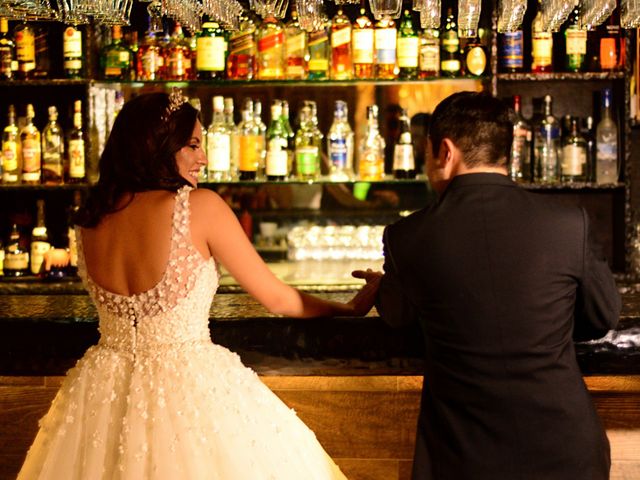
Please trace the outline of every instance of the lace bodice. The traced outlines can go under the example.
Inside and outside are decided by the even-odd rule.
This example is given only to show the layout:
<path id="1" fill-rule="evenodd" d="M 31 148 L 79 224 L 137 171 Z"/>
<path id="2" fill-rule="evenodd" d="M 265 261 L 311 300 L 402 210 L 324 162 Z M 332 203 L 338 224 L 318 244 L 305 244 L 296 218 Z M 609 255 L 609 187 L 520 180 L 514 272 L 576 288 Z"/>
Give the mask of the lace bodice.
<path id="1" fill-rule="evenodd" d="M 88 274 L 85 262 L 81 231 L 77 228 L 78 250 L 78 272 L 97 308 L 99 315 L 100 343 L 118 350 L 137 351 L 156 347 L 160 344 L 177 344 L 196 341 L 209 340 L 208 319 L 209 308 L 218 284 L 218 273 L 214 259 L 204 260 L 191 241 L 189 197 L 190 187 L 183 187 L 177 192 L 173 215 L 170 254 L 163 276 L 155 286 L 143 292 L 128 296 L 113 293 L 96 284 Z"/>

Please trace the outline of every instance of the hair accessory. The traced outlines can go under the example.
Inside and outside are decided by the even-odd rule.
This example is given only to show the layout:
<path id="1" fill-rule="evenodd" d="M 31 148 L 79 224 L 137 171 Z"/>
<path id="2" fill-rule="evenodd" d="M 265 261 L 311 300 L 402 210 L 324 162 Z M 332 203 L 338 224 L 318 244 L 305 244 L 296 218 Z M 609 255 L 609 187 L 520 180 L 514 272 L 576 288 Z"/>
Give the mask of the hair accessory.
<path id="1" fill-rule="evenodd" d="M 186 97 L 184 97 L 180 89 L 176 87 L 173 87 L 171 92 L 169 95 L 169 104 L 165 111 L 164 115 L 162 116 L 162 120 L 166 122 L 169 118 L 171 114 L 177 110 L 184 104 L 188 101 Z"/>

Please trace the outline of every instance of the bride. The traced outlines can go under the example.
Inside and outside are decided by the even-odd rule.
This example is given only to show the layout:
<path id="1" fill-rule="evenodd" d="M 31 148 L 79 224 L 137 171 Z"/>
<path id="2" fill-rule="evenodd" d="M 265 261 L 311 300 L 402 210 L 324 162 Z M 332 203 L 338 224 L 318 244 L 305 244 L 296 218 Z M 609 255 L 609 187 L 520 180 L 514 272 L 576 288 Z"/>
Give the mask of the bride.
<path id="1" fill-rule="evenodd" d="M 326 301 L 299 291 L 277 280 L 256 253 L 230 208 L 214 191 L 196 188 L 198 172 L 205 163 L 199 114 L 177 90 L 170 95 L 162 93 L 142 94 L 127 103 L 117 117 L 100 161 L 100 178 L 77 217 L 78 228 L 79 272 L 99 312 L 100 340 L 71 368 L 44 419 L 17 479 L 86 480 L 105 479 L 324 480 L 345 478 L 308 428 L 240 360 L 238 355 L 210 341 L 208 312 L 219 281 L 218 262 L 224 265 L 242 286 L 272 313 L 294 317 L 365 315 L 372 307 L 380 276 L 372 272 L 353 272 L 368 281 L 348 304 Z"/>

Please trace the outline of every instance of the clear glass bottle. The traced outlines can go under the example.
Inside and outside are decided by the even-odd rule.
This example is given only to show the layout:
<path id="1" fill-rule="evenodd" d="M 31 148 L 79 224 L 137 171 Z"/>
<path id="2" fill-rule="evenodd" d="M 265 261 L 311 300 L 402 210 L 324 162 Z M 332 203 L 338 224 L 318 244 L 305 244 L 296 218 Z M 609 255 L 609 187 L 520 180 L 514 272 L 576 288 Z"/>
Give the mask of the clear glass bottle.
<path id="1" fill-rule="evenodd" d="M 29 274 L 29 252 L 21 246 L 20 235 L 17 224 L 13 223 L 8 242 L 6 243 L 3 267 L 4 275 L 6 277 L 21 277 Z"/>
<path id="2" fill-rule="evenodd" d="M 103 75 L 105 79 L 120 80 L 128 80 L 130 77 L 130 71 L 132 60 L 132 56 L 131 52 L 124 43 L 122 39 L 122 31 L 119 25 L 112 26 L 112 42 L 103 50 Z"/>
<path id="3" fill-rule="evenodd" d="M 40 275 L 45 254 L 51 247 L 51 246 L 45 220 L 45 206 L 43 198 L 36 201 L 37 209 L 36 223 L 31 234 L 30 257 L 30 270 L 33 275 Z"/>
<path id="4" fill-rule="evenodd" d="M 266 133 L 267 142 L 266 159 L 266 176 L 269 181 L 281 181 L 286 179 L 289 173 L 289 157 L 287 149 L 288 143 L 287 133 L 282 120 L 282 103 L 278 99 L 271 105 L 271 121 Z"/>
<path id="5" fill-rule="evenodd" d="M 8 111 L 8 125 L 3 129 L 2 144 L 2 181 L 6 184 L 17 184 L 21 182 L 22 162 L 22 155 L 20 145 L 19 132 L 16 123 L 16 115 L 14 105 L 10 105 Z"/>
<path id="6" fill-rule="evenodd" d="M 374 30 L 372 21 L 366 14 L 366 10 L 364 6 L 364 0 L 361 0 L 360 14 L 356 19 L 353 25 L 352 32 L 352 58 L 355 78 L 364 79 L 369 79 L 374 78 Z"/>
<path id="7" fill-rule="evenodd" d="M 63 36 L 63 68 L 65 77 L 77 79 L 82 77 L 83 67 L 83 51 L 82 32 L 76 25 L 69 25 L 64 29 Z"/>
<path id="8" fill-rule="evenodd" d="M 440 59 L 441 63 L 440 68 L 441 76 L 446 77 L 456 77 L 460 75 L 461 70 L 460 51 L 459 53 L 460 45 L 455 19 L 452 8 L 448 8 L 444 30 L 441 34 L 441 38 L 440 47 L 441 45 Z"/>
<path id="9" fill-rule="evenodd" d="M 18 63 L 16 55 L 16 48 L 14 40 L 9 34 L 8 22 L 7 18 L 2 17 L 0 20 L 0 80 L 9 80 L 16 77 L 18 69 Z"/>
<path id="10" fill-rule="evenodd" d="M 287 61 L 286 74 L 286 78 L 290 80 L 302 80 L 307 78 L 307 64 L 306 60 L 307 52 L 307 38 L 306 31 L 302 29 L 299 22 L 295 3 L 291 3 L 291 18 L 285 27 L 286 43 L 286 57 Z"/>
<path id="11" fill-rule="evenodd" d="M 532 178 L 531 151 L 532 137 L 533 135 L 531 125 L 526 121 L 522 115 L 521 106 L 521 95 L 514 95 L 513 100 L 513 107 L 515 114 L 515 118 L 513 130 L 513 141 L 511 151 L 511 160 L 509 168 L 510 179 L 519 182 L 529 182 Z"/>
<path id="12" fill-rule="evenodd" d="M 86 181 L 85 158 L 85 148 L 84 137 L 82 127 L 82 104 L 81 100 L 76 100 L 74 104 L 73 127 L 69 133 L 68 148 L 69 165 L 68 172 L 68 183 L 83 183 Z"/>
<path id="13" fill-rule="evenodd" d="M 226 67 L 226 62 L 227 44 L 224 31 L 217 22 L 207 21 L 202 24 L 201 30 L 196 37 L 196 74 L 198 79 L 208 80 L 213 79 L 221 79 L 225 77 Z"/>
<path id="14" fill-rule="evenodd" d="M 403 108 L 399 119 L 400 125 L 400 134 L 398 139 L 394 145 L 393 156 L 393 174 L 396 179 L 416 178 L 416 169 L 413 142 L 411 132 L 410 121 L 407 110 Z"/>
<path id="15" fill-rule="evenodd" d="M 322 137 L 318 138 L 314 135 L 312 119 L 312 112 L 310 106 L 304 105 L 300 111 L 300 127 L 295 137 L 295 173 L 297 178 L 304 181 L 315 180 L 320 176 L 320 154 Z"/>
<path id="16" fill-rule="evenodd" d="M 331 29 L 331 78 L 337 80 L 344 80 L 351 79 L 353 75 L 353 67 L 351 49 L 352 26 L 349 18 L 344 13 L 340 7 L 332 20 Z"/>
<path id="17" fill-rule="evenodd" d="M 14 37 L 16 45 L 16 54 L 18 62 L 18 78 L 23 80 L 32 78 L 36 67 L 35 38 L 35 32 L 32 26 L 25 22 L 21 22 L 14 30 Z"/>
<path id="18" fill-rule="evenodd" d="M 26 110 L 26 124 L 20 132 L 20 139 L 22 155 L 22 183 L 29 184 L 39 184 L 41 180 L 41 136 L 39 131 L 33 122 L 35 115 L 33 104 L 28 104 Z"/>
<path id="19" fill-rule="evenodd" d="M 353 131 L 348 122 L 348 107 L 346 102 L 339 100 L 335 102 L 334 118 L 327 137 L 327 147 L 330 166 L 330 179 L 333 181 L 350 181 L 353 177 L 353 163 L 354 135 Z"/>
<path id="20" fill-rule="evenodd" d="M 213 114 L 212 121 L 207 130 L 206 136 L 207 140 L 208 176 L 208 181 L 226 181 L 230 179 L 231 165 L 231 137 L 227 125 L 224 113 L 224 98 L 221 96 L 214 96 L 212 101 L 213 107 Z"/>
<path id="21" fill-rule="evenodd" d="M 235 80 L 250 80 L 254 78 L 256 67 L 256 60 L 257 48 L 255 36 L 256 28 L 254 21 L 247 16 L 242 16 L 240 22 L 240 26 L 238 30 L 231 33 L 229 44 L 229 54 L 227 58 L 227 78 Z"/>
<path id="22" fill-rule="evenodd" d="M 586 141 L 587 145 L 587 164 L 586 181 L 591 182 L 595 182 L 596 174 L 596 140 L 594 120 L 592 116 L 588 116 L 584 121 L 582 127 L 582 134 Z"/>
<path id="23" fill-rule="evenodd" d="M 285 35 L 284 28 L 281 22 L 271 14 L 264 18 L 257 31 L 258 54 L 257 59 L 258 67 L 257 78 L 261 80 L 276 80 L 285 79 L 286 67 L 287 65 L 285 53 Z"/>
<path id="24" fill-rule="evenodd" d="M 394 20 L 388 16 L 384 16 L 376 23 L 374 33 L 375 53 L 376 57 L 375 64 L 375 76 L 379 79 L 396 79 L 396 73 L 397 39 L 397 30 Z"/>
<path id="25" fill-rule="evenodd" d="M 58 113 L 55 105 L 48 108 L 49 121 L 43 130 L 42 135 L 42 181 L 44 184 L 55 185 L 63 183 L 64 177 L 64 134 L 58 122 Z"/>
<path id="26" fill-rule="evenodd" d="M 440 73 L 440 43 L 439 32 L 437 29 L 425 28 L 420 35 L 419 60 L 419 78 L 424 79 L 433 77 L 437 77 Z"/>
<path id="27" fill-rule="evenodd" d="M 224 106 L 225 122 L 230 135 L 231 152 L 230 159 L 230 174 L 233 179 L 237 176 L 240 152 L 239 129 L 234 120 L 234 103 L 233 98 L 229 97 L 224 98 Z"/>
<path id="28" fill-rule="evenodd" d="M 397 39 L 397 50 L 398 58 L 399 78 L 404 79 L 416 79 L 418 75 L 419 45 L 420 41 L 417 33 L 413 25 L 411 13 L 409 10 L 405 10 L 398 32 Z"/>
<path id="29" fill-rule="evenodd" d="M 600 184 L 618 183 L 619 174 L 618 157 L 618 132 L 617 125 L 613 117 L 612 102 L 612 92 L 610 88 L 607 88 L 602 91 L 602 116 L 596 127 L 596 182 Z"/>
<path id="30" fill-rule="evenodd" d="M 239 126 L 239 141 L 240 145 L 239 166 L 239 180 L 256 180 L 257 174 L 263 153 L 263 139 L 259 126 L 254 119 L 253 102 L 247 99 L 242 114 L 242 120 Z"/>
<path id="31" fill-rule="evenodd" d="M 267 128 L 266 124 L 262 121 L 262 102 L 259 100 L 254 100 L 254 121 L 257 126 L 260 133 L 260 142 L 261 140 L 260 148 L 261 154 L 260 163 L 258 169 L 258 173 L 261 178 L 264 174 L 266 155 L 266 132 Z"/>
<path id="32" fill-rule="evenodd" d="M 563 143 L 562 152 L 561 170 L 562 180 L 569 183 L 574 182 L 580 182 L 585 181 L 587 169 L 587 141 L 582 135 L 579 128 L 579 119 L 573 116 L 570 121 L 570 129 L 569 134 Z"/>
<path id="33" fill-rule="evenodd" d="M 381 180 L 384 176 L 384 158 L 385 142 L 379 130 L 378 117 L 378 109 L 377 105 L 371 105 L 367 107 L 367 123 L 364 137 L 361 142 L 359 147 L 358 164 L 358 172 L 360 180 Z"/>
<path id="34" fill-rule="evenodd" d="M 541 4 L 539 0 L 538 5 L 538 11 L 532 23 L 532 55 L 531 72 L 536 73 L 552 72 L 553 41 L 552 32 L 542 29 L 543 21 Z"/>
<path id="35" fill-rule="evenodd" d="M 281 101 L 282 108 L 282 112 L 281 119 L 284 129 L 286 133 L 287 141 L 288 165 L 288 169 L 289 173 L 293 172 L 293 163 L 295 148 L 295 134 L 291 125 L 290 120 L 290 116 L 289 103 L 285 100 Z"/>
<path id="36" fill-rule="evenodd" d="M 540 124 L 535 127 L 534 143 L 535 163 L 535 180 L 541 183 L 552 183 L 558 181 L 559 177 L 560 135 L 560 125 L 557 119 L 553 116 L 552 109 L 552 98 L 549 94 L 544 97 L 544 115 Z"/>
<path id="37" fill-rule="evenodd" d="M 322 26 L 317 30 L 308 33 L 308 49 L 309 53 L 308 70 L 308 78 L 313 80 L 324 79 L 328 78 L 329 74 L 330 45 L 328 32 L 326 26 Z"/>

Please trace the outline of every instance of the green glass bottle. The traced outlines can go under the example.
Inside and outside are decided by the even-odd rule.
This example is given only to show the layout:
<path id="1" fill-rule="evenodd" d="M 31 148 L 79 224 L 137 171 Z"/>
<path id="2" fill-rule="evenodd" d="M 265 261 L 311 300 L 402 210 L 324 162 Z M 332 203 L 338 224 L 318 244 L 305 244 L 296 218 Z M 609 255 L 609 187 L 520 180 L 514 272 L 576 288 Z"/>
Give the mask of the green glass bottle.
<path id="1" fill-rule="evenodd" d="M 202 30 L 197 34 L 196 43 L 196 66 L 197 78 L 207 80 L 224 78 L 226 69 L 226 65 L 227 43 L 224 31 L 217 22 L 205 22 L 202 26 Z"/>
<path id="2" fill-rule="evenodd" d="M 399 73 L 399 78 L 404 79 L 416 79 L 418 76 L 418 65 L 419 37 L 413 25 L 411 12 L 405 9 L 398 33 L 397 42 L 397 49 Z"/>
<path id="3" fill-rule="evenodd" d="M 267 141 L 266 164 L 266 175 L 268 180 L 273 181 L 278 181 L 285 180 L 289 171 L 289 166 L 287 147 L 287 133 L 282 120 L 282 105 L 280 101 L 275 101 L 271 108 L 271 122 L 266 133 Z"/>

